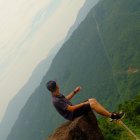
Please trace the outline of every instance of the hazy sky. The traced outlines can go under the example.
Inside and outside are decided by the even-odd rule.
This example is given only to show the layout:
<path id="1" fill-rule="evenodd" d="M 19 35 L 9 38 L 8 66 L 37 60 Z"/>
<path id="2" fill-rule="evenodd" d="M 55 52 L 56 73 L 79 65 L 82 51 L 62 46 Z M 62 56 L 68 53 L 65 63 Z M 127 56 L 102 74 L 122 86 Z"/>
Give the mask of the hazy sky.
<path id="1" fill-rule="evenodd" d="M 40 61 L 47 57 L 48 53 L 52 47 L 65 37 L 68 30 L 75 20 L 79 10 L 84 4 L 85 0 L 0 0 L 0 121 L 3 116 L 8 103 L 17 93 L 20 89 L 27 81 L 35 67 Z"/>

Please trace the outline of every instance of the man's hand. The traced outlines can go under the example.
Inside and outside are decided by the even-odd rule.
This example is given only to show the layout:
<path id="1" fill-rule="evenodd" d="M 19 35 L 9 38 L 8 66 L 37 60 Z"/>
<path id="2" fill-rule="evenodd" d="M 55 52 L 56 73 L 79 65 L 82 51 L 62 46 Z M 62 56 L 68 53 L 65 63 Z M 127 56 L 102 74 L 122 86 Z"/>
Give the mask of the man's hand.
<path id="1" fill-rule="evenodd" d="M 81 89 L 81 87 L 79 86 L 74 89 L 74 93 L 78 93 Z"/>
<path id="2" fill-rule="evenodd" d="M 71 100 L 69 99 L 73 98 L 73 96 L 81 90 L 81 87 L 79 86 L 75 88 L 70 94 L 66 96 L 66 99 Z"/>

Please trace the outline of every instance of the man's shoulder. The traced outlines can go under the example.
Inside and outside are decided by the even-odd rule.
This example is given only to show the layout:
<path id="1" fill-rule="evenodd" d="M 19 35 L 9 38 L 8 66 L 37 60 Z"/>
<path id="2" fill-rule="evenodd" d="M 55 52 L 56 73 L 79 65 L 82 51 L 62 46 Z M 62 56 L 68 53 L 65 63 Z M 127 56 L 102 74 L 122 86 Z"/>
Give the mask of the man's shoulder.
<path id="1" fill-rule="evenodd" d="M 62 98 L 55 97 L 54 96 L 52 100 L 53 104 L 55 104 L 59 103 L 62 99 Z"/>
<path id="2" fill-rule="evenodd" d="M 55 106 L 59 105 L 60 104 L 64 104 L 65 103 L 66 105 L 65 98 L 62 94 L 62 96 L 57 96 L 53 97 L 52 101 Z"/>

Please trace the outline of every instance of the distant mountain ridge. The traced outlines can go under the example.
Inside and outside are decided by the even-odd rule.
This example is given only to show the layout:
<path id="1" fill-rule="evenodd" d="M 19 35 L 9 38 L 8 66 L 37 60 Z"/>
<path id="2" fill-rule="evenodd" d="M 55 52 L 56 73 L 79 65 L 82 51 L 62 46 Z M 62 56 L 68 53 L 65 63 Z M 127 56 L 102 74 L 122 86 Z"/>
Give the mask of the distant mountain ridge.
<path id="1" fill-rule="evenodd" d="M 46 81 L 53 79 L 57 80 L 60 85 L 62 93 L 66 94 L 75 88 L 75 86 L 79 85 L 83 86 L 81 94 L 78 94 L 73 101 L 75 103 L 82 101 L 88 98 L 95 97 L 109 109 L 113 111 L 119 103 L 124 101 L 130 98 L 134 98 L 137 94 L 140 89 L 140 72 L 130 72 L 134 69 L 139 69 L 140 65 L 140 48 L 139 50 L 140 43 L 139 39 L 140 33 L 140 23 L 140 19 L 138 18 L 140 11 L 140 1 L 138 0 L 133 1 L 129 0 L 120 0 L 116 1 L 108 0 L 101 0 L 89 13 L 85 19 L 72 34 L 70 38 L 65 42 L 53 60 L 52 64 L 49 70 L 43 79 L 40 85 L 29 99 L 24 107 L 21 112 L 18 119 L 15 124 L 7 140 L 15 139 L 28 140 L 35 139 L 33 140 L 43 139 L 47 136 L 64 120 L 58 115 L 53 107 L 52 108 L 50 93 L 46 89 L 45 85 Z"/>
<path id="2" fill-rule="evenodd" d="M 50 53 L 50 54 L 47 59 L 44 60 L 36 66 L 36 67 L 28 81 L 21 89 L 17 94 L 9 103 L 5 114 L 3 119 L 0 124 L 0 140 L 5 140 L 8 135 L 9 132 L 10 134 L 10 130 L 18 117 L 20 111 L 25 104 L 28 99 L 34 91 L 39 85 L 41 81 L 43 76 L 45 75 L 46 71 L 48 71 L 50 65 L 59 48 L 59 46 L 56 47 L 58 48 L 53 49 Z"/>

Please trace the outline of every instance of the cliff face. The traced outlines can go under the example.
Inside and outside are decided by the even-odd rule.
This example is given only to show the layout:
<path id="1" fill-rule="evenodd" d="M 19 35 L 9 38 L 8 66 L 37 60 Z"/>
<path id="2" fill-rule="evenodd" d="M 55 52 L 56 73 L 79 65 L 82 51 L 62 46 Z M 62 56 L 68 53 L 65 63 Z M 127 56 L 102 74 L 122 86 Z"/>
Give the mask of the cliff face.
<path id="1" fill-rule="evenodd" d="M 88 113 L 78 118 L 71 122 L 69 121 L 63 124 L 58 128 L 56 130 L 47 140 L 104 140 L 103 136 L 99 127 L 98 128 L 97 120 L 93 112 L 88 112 Z"/>

